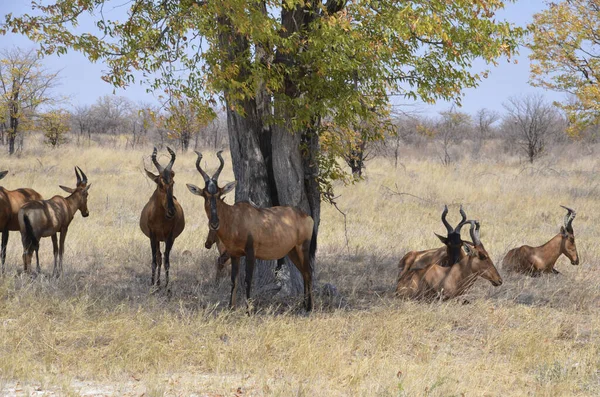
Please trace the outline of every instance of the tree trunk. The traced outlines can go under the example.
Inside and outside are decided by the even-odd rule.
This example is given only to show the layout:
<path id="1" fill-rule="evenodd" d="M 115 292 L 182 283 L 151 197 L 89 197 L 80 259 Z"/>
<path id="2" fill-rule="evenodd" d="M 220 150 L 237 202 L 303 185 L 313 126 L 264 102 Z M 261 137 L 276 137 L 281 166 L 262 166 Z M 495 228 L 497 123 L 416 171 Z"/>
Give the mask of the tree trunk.
<path id="1" fill-rule="evenodd" d="M 15 152 L 15 143 L 17 135 L 18 129 L 19 119 L 11 116 L 10 121 L 10 128 L 8 133 L 9 151 L 9 155 L 13 155 Z"/>

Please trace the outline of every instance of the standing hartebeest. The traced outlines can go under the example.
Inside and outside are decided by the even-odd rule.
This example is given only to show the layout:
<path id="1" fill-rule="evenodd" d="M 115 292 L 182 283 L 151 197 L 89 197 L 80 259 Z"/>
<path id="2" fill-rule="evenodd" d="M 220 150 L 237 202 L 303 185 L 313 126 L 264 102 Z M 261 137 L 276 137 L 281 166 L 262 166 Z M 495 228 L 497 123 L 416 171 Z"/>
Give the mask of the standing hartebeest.
<path id="1" fill-rule="evenodd" d="M 567 210 L 564 220 L 564 226 L 561 226 L 560 232 L 544 245 L 537 247 L 533 247 L 525 245 L 511 250 L 506 254 L 503 260 L 503 269 L 509 272 L 514 272 L 523 273 L 532 276 L 538 276 L 544 273 L 560 274 L 554 267 L 561 254 L 563 254 L 569 258 L 572 265 L 578 265 L 579 261 L 572 224 L 576 215 L 575 211 L 567 207 L 561 205 L 561 207 Z"/>
<path id="2" fill-rule="evenodd" d="M 160 249 L 160 241 L 165 242 L 164 264 L 165 270 L 165 287 L 169 285 L 170 253 L 175 239 L 181 234 L 185 227 L 184 211 L 173 194 L 174 178 L 175 173 L 171 170 L 177 155 L 167 146 L 167 149 L 171 156 L 171 160 L 166 167 L 162 167 L 156 159 L 157 151 L 155 146 L 151 159 L 160 174 L 156 175 L 145 169 L 147 176 L 156 183 L 157 187 L 150 199 L 141 212 L 140 227 L 143 233 L 150 239 L 152 251 L 152 270 L 151 285 L 154 285 L 156 275 L 156 286 L 160 286 L 160 276 L 162 260 Z"/>
<path id="3" fill-rule="evenodd" d="M 216 236 L 224 245 L 231 258 L 232 269 L 231 274 L 232 284 L 230 302 L 230 307 L 235 307 L 240 257 L 246 256 L 246 298 L 250 299 L 251 288 L 255 259 L 268 260 L 279 260 L 287 255 L 299 270 L 304 280 L 304 303 L 307 311 L 312 311 L 312 265 L 316 251 L 316 231 L 312 217 L 294 207 L 278 206 L 267 208 L 258 208 L 247 202 L 238 202 L 233 205 L 227 205 L 222 198 L 235 187 L 236 181 L 229 183 L 222 188 L 218 187 L 218 178 L 224 166 L 224 162 L 220 151 L 216 154 L 221 164 L 211 179 L 202 169 L 200 165 L 202 154 L 197 152 L 196 167 L 206 183 L 203 189 L 191 184 L 186 185 L 193 194 L 201 196 L 205 199 L 205 209 L 209 222 L 209 234 L 216 232 Z M 207 245 L 214 239 L 208 238 Z"/>
<path id="4" fill-rule="evenodd" d="M 442 215 L 442 221 L 447 230 L 447 236 L 436 235 L 444 245 L 440 248 L 421 251 L 411 251 L 405 254 L 399 263 L 399 278 L 408 271 L 421 269 L 431 264 L 436 263 L 443 267 L 448 267 L 457 262 L 466 255 L 462 248 L 463 244 L 460 233 L 463 226 L 468 223 L 466 214 L 461 205 L 460 212 L 462 218 L 460 223 L 454 228 L 450 225 L 446 219 L 448 209 L 445 205 Z"/>
<path id="5" fill-rule="evenodd" d="M 37 273 L 41 272 L 38 255 L 40 237 L 52 237 L 54 260 L 53 276 L 59 276 L 62 272 L 63 262 L 64 244 L 68 228 L 75 214 L 79 210 L 83 217 L 89 217 L 89 212 L 87 207 L 88 193 L 91 186 L 85 174 L 79 167 L 75 167 L 77 181 L 75 189 L 63 186 L 58 187 L 71 194 L 67 197 L 55 196 L 48 200 L 37 200 L 26 203 L 18 212 L 18 218 L 24 251 L 23 255 L 24 271 L 29 272 L 33 250 L 36 254 Z M 57 241 L 57 235 L 60 231 L 60 247 Z"/>
<path id="6" fill-rule="evenodd" d="M 476 221 L 467 221 L 472 224 L 470 232 L 473 243 L 473 248 L 464 242 L 463 247 L 467 254 L 456 263 L 449 267 L 443 267 L 436 263 L 431 264 L 422 269 L 412 269 L 406 272 L 399 278 L 396 290 L 396 294 L 401 297 L 416 298 L 429 298 L 440 296 L 443 300 L 453 298 L 466 292 L 474 283 L 479 275 L 496 286 L 502 285 L 502 279 L 481 242 L 479 232 L 480 224 Z"/>
<path id="7" fill-rule="evenodd" d="M 9 231 L 19 231 L 18 212 L 23 205 L 28 202 L 34 200 L 42 200 L 42 196 L 38 193 L 31 189 L 25 188 L 10 191 L 0 186 L 0 232 L 2 232 L 2 239 L 0 252 L 1 272 L 3 274 L 5 270 L 6 251 L 9 235 Z M 2 171 L 0 174 L 0 179 L 4 178 L 9 171 Z"/>

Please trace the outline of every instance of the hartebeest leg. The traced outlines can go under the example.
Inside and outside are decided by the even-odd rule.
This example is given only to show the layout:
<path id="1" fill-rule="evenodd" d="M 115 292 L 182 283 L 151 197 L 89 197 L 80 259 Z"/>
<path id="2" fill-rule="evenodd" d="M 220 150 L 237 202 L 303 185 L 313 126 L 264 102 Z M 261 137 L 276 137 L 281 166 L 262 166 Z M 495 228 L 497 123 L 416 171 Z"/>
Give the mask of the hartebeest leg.
<path id="1" fill-rule="evenodd" d="M 312 275 L 310 262 L 309 247 L 310 242 L 308 240 L 305 244 L 297 246 L 288 253 L 289 257 L 301 273 L 304 283 L 304 304 L 307 311 L 312 311 L 313 306 L 312 293 Z"/>
<path id="2" fill-rule="evenodd" d="M 63 271 L 63 264 L 64 246 L 65 238 L 66 240 L 67 229 L 63 229 L 60 233 L 59 255 L 59 269 L 57 275 L 58 278 L 62 273 Z"/>
<path id="3" fill-rule="evenodd" d="M 155 280 L 155 276 L 157 264 L 156 258 L 157 256 L 157 250 L 158 242 L 154 239 L 155 238 L 151 235 L 150 239 L 152 252 L 152 269 L 151 282 L 151 286 L 154 286 Z"/>
<path id="4" fill-rule="evenodd" d="M 53 234 L 51 237 L 53 246 L 54 264 L 53 271 L 52 275 L 53 277 L 57 275 L 58 258 L 58 254 L 59 250 L 57 234 Z"/>
<path id="5" fill-rule="evenodd" d="M 2 235 L 2 239 L 0 253 L 1 269 L 1 273 L 4 275 L 5 271 L 6 249 L 7 247 L 9 232 L 8 228 L 7 228 L 3 230 Z"/>
<path id="6" fill-rule="evenodd" d="M 245 259 L 246 267 L 245 281 L 246 287 L 246 294 L 247 306 L 249 309 L 249 303 L 251 292 L 252 281 L 255 263 L 255 257 L 253 244 L 251 242 L 252 239 L 248 239 L 249 242 L 246 247 L 246 261 Z"/>
<path id="7" fill-rule="evenodd" d="M 167 239 L 165 245 L 164 263 L 165 275 L 165 289 L 168 285 L 169 281 L 170 257 L 170 253 L 174 242 L 174 240 L 171 234 Z"/>
<path id="8" fill-rule="evenodd" d="M 157 271 L 156 280 L 156 284 L 155 284 L 157 287 L 160 286 L 160 279 L 162 263 L 162 256 L 160 248 L 160 241 L 156 241 L 156 253 L 157 251 L 156 258 Z"/>
<path id="9" fill-rule="evenodd" d="M 232 284 L 230 300 L 230 308 L 234 309 L 236 300 L 237 292 L 238 278 L 239 266 L 239 262 L 240 258 L 231 256 L 231 263 L 232 267 L 231 272 L 231 284 Z"/>

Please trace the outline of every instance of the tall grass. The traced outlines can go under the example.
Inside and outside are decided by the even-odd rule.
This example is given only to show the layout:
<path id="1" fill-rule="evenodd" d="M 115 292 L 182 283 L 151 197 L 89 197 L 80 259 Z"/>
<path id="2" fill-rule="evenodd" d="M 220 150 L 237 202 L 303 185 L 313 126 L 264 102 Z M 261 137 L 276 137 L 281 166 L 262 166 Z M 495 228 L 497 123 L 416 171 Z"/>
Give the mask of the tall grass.
<path id="1" fill-rule="evenodd" d="M 0 394 L 37 391 L 63 394 L 230 395 L 374 395 L 417 396 L 596 395 L 600 389 L 600 286 L 599 262 L 598 161 L 594 156 L 548 158 L 532 167 L 510 157 L 467 156 L 448 167 L 406 150 L 397 170 L 386 158 L 369 162 L 364 182 L 337 189 L 339 207 L 347 213 L 347 231 L 342 216 L 333 208 L 324 205 L 319 240 L 317 283 L 334 283 L 341 297 L 317 296 L 315 313 L 304 316 L 300 297 L 283 297 L 257 303 L 258 312 L 249 318 L 243 311 L 227 311 L 228 282 L 214 283 L 214 264 L 217 254 L 202 247 L 208 229 L 202 200 L 186 191 L 185 183 L 199 183 L 194 153 L 179 154 L 175 163 L 175 194 L 185 211 L 187 228 L 175 243 L 172 254 L 171 293 L 150 290 L 150 243 L 138 228 L 139 214 L 155 186 L 143 173 L 143 160 L 148 166 L 151 149 L 131 151 L 94 147 L 82 150 L 72 145 L 53 150 L 34 145 L 23 156 L 0 159 L 0 169 L 11 169 L 2 183 L 6 188 L 33 187 L 46 198 L 62 193 L 58 185 L 75 185 L 74 165 L 80 165 L 92 184 L 88 205 L 90 218 L 75 217 L 66 240 L 64 277 L 51 280 L 52 249 L 50 239 L 43 239 L 40 249 L 43 275 L 34 279 L 22 274 L 20 235 L 12 232 L 7 257 L 8 274 L 0 280 Z M 559 261 L 560 276 L 534 278 L 509 277 L 500 270 L 506 282 L 497 289 L 481 279 L 464 298 L 444 303 L 423 303 L 397 300 L 392 296 L 399 258 L 408 250 L 432 248 L 440 245 L 433 233 L 445 231 L 439 217 L 444 203 L 451 207 L 450 219 L 458 221 L 458 205 L 462 203 L 469 217 L 482 221 L 481 238 L 498 267 L 506 250 L 521 244 L 540 245 L 558 233 L 564 214 L 559 203 L 577 209 L 574 227 L 581 265 L 575 268 L 563 257 Z M 208 170 L 217 166 L 215 156 L 205 155 Z M 220 177 L 224 181 L 233 179 L 229 164 Z"/>

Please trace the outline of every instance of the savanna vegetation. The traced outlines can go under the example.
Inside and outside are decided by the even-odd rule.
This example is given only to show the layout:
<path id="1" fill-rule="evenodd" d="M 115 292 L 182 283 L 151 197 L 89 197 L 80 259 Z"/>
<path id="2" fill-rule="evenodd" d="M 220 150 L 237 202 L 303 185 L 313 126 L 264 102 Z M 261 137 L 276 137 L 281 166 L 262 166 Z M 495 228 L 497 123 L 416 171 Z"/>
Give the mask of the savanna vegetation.
<path id="1" fill-rule="evenodd" d="M 33 187 L 46 198 L 59 193 L 58 185 L 73 182 L 73 165 L 81 166 L 94 186 L 89 195 L 89 217 L 76 216 L 69 229 L 63 274 L 57 279 L 50 277 L 53 257 L 49 238 L 41 241 L 42 273 L 34 277 L 22 272 L 20 235 L 12 232 L 8 247 L 7 272 L 0 281 L 0 392 L 5 393 L 155 395 L 595 395 L 600 385 L 600 277 L 597 273 L 597 162 L 596 21 L 584 11 L 599 6 L 595 0 L 551 2 L 526 31 L 496 17 L 504 1 L 258 1 L 140 0 L 125 4 L 109 0 L 57 0 L 43 5 L 33 1 L 33 14 L 5 16 L 0 32 L 22 33 L 37 42 L 39 51 L 14 49 L 0 54 L 0 142 L 10 155 L 0 157 L 0 170 L 11 169 L 1 184 L 8 188 Z M 229 148 L 221 181 L 238 180 L 233 201 L 250 200 L 259 206 L 296 205 L 313 217 L 319 229 L 314 312 L 305 316 L 298 293 L 303 283 L 289 262 L 278 272 L 273 261 L 258 264 L 253 295 L 254 315 L 227 309 L 229 281 L 215 281 L 216 251 L 203 248 L 208 230 L 203 200 L 184 189 L 184 183 L 202 184 L 191 149 L 202 150 L 205 170 L 217 168 L 216 149 Z M 480 279 L 466 295 L 447 301 L 417 302 L 395 298 L 398 259 L 408 251 L 439 247 L 440 213 L 446 203 L 455 218 L 459 205 L 481 223 L 481 240 L 497 267 L 506 251 L 522 244 L 541 245 L 557 234 L 563 221 L 562 203 L 578 211 L 573 226 L 579 253 L 578 267 L 561 258 L 556 266 L 562 274 L 529 278 L 500 272 L 505 282 L 497 288 Z M 427 102 L 444 99 L 460 103 L 462 89 L 476 86 L 489 72 L 475 73 L 470 68 L 476 58 L 494 65 L 499 59 L 510 59 L 525 38 L 532 51 L 532 83 L 571 94 L 567 102 L 553 105 L 537 94 L 507 98 L 503 108 L 468 114 L 453 107 L 431 118 L 391 105 L 390 96 Z M 172 250 L 169 288 L 150 288 L 151 247 L 139 228 L 139 214 L 155 188 L 142 169 L 151 165 L 152 146 L 176 148 L 175 194 L 185 213 L 186 227 Z M 103 96 L 91 105 L 67 106 L 56 90 L 60 72 L 46 70 L 41 56 L 75 51 L 108 66 L 103 80 L 123 89 L 141 77 L 161 103 L 135 103 L 123 96 Z M 79 18 L 92 18 L 95 31 L 80 33 Z"/>

